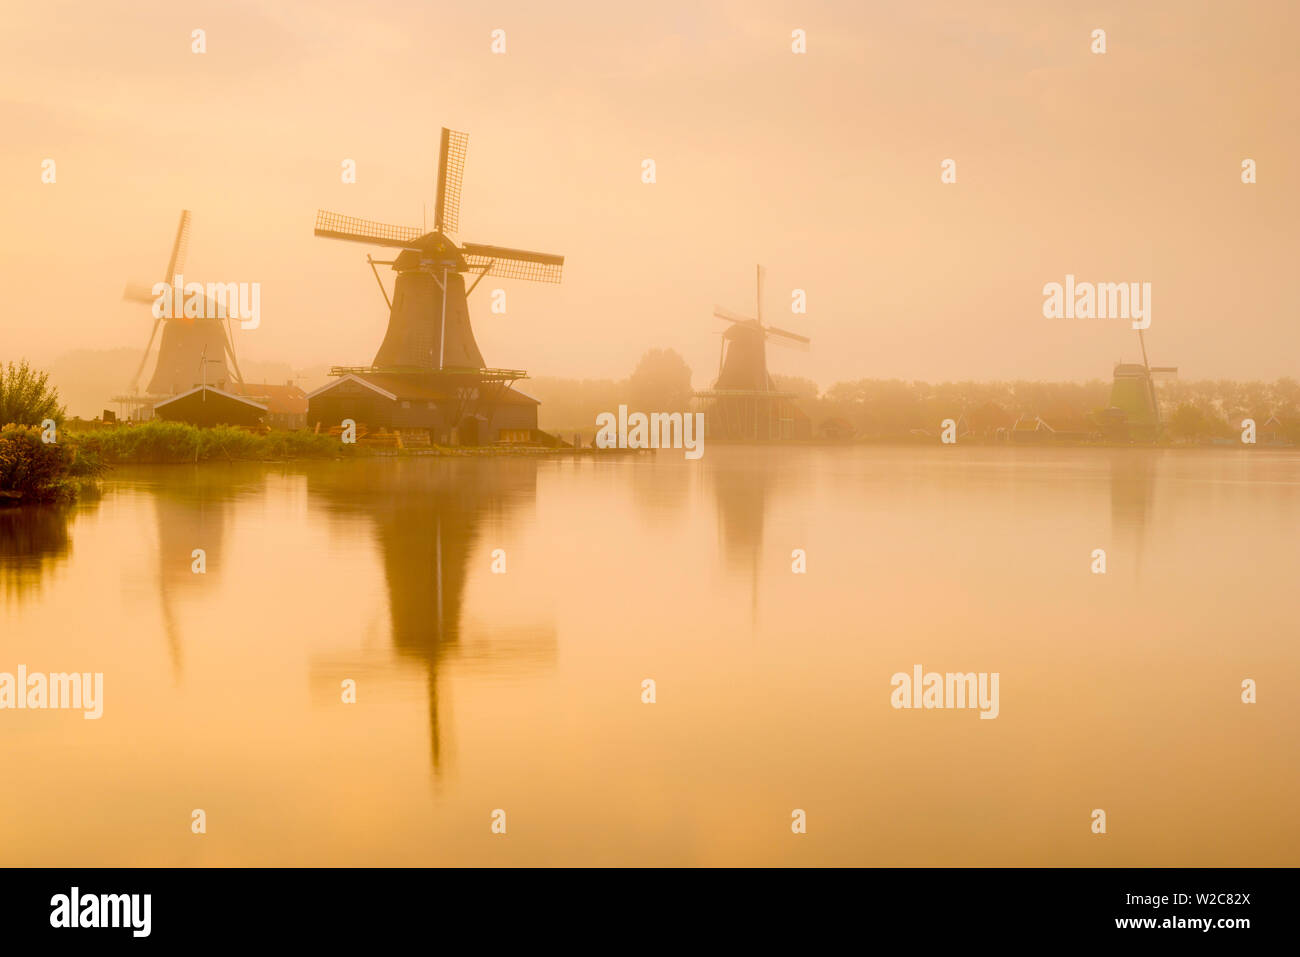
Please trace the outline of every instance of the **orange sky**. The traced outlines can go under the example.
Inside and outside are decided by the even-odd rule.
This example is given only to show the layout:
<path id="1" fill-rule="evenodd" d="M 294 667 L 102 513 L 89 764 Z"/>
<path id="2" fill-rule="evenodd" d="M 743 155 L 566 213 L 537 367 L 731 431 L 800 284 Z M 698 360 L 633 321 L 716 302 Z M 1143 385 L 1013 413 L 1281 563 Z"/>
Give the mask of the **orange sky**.
<path id="1" fill-rule="evenodd" d="M 188 278 L 262 283 L 262 328 L 236 335 L 240 357 L 307 365 L 370 362 L 382 337 L 387 313 L 359 246 L 312 237 L 316 208 L 415 226 L 432 197 L 439 126 L 470 133 L 460 239 L 560 252 L 567 257 L 562 286 L 485 280 L 470 305 L 488 364 L 564 376 L 624 376 L 647 347 L 677 348 L 706 387 L 718 361 L 713 304 L 752 311 L 754 262 L 767 265 L 766 318 L 814 339 L 810 353 L 774 352 L 772 370 L 831 382 L 852 377 L 1105 379 L 1114 360 L 1136 358 L 1136 335 L 1120 320 L 1044 320 L 1041 287 L 1072 272 L 1083 280 L 1153 282 L 1152 362 L 1179 365 L 1184 378 L 1300 376 L 1294 283 L 1300 124 L 1295 46 L 1300 10 L 1294 3 L 856 3 L 356 3 L 5 3 L 0 48 L 0 244 L 0 356 L 47 361 L 69 349 L 144 345 L 150 321 L 146 308 L 120 301 L 126 279 L 160 279 L 181 207 L 195 211 Z M 508 315 L 490 315 L 485 289 L 508 289 Z M 791 288 L 808 290 L 809 315 L 789 315 Z M 1258 161 L 1258 185 L 1240 184 L 1242 158 Z M 790 54 L 790 31 L 808 31 L 808 55 Z M 940 184 L 940 161 L 957 160 L 958 184 Z M 640 183 L 641 159 L 656 159 L 659 183 Z M 491 29 L 506 29 L 507 55 L 489 52 Z M 1107 30 L 1108 53 L 1090 54 L 1090 32 Z M 357 160 L 358 183 L 340 183 L 342 159 Z M 208 53 L 191 54 L 191 30 L 206 29 Z M 56 160 L 58 183 L 40 183 L 42 159 Z"/>

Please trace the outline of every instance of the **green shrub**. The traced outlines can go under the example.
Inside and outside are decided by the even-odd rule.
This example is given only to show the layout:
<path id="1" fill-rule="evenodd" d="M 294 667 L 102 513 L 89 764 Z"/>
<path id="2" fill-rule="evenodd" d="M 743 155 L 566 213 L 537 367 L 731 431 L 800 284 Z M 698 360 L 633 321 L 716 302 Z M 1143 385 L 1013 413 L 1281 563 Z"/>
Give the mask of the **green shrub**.
<path id="1" fill-rule="evenodd" d="M 75 451 L 65 445 L 42 442 L 42 430 L 38 427 L 13 424 L 0 426 L 0 499 L 11 501 L 38 502 L 69 500 L 76 497 L 76 483 L 71 480 Z"/>
<path id="2" fill-rule="evenodd" d="M 59 405 L 57 391 L 48 385 L 48 373 L 34 371 L 23 359 L 18 365 L 11 361 L 5 366 L 0 366 L 0 425 L 12 423 L 31 426 L 40 424 L 47 418 L 61 424 L 64 417 L 64 409 Z"/>

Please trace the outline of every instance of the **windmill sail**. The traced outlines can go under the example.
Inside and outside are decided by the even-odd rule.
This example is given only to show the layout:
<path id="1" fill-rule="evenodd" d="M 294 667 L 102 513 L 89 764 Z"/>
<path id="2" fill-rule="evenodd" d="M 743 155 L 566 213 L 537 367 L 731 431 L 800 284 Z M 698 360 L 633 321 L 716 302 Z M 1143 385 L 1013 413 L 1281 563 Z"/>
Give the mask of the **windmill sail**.
<path id="1" fill-rule="evenodd" d="M 371 221 L 323 210 L 319 210 L 317 216 L 314 236 L 361 242 L 373 245 L 401 248 L 411 247 L 422 236 L 422 230 Z"/>
<path id="2" fill-rule="evenodd" d="M 468 134 L 443 127 L 441 133 L 437 194 L 435 201 L 435 232 L 457 232 L 459 228 L 459 217 L 463 172 L 467 149 Z"/>
<path id="3" fill-rule="evenodd" d="M 191 214 L 189 210 L 182 210 L 175 239 L 164 274 L 164 282 L 171 284 L 177 274 L 183 272 L 185 260 L 187 256 L 191 224 Z M 131 380 L 130 388 L 132 392 L 138 391 L 140 378 L 150 353 L 160 325 L 162 321 L 161 317 L 155 317 L 151 332 L 139 364 Z M 123 298 L 130 301 L 153 303 L 152 286 L 135 283 L 128 283 Z"/>
<path id="4" fill-rule="evenodd" d="M 173 281 L 177 273 L 183 273 L 185 260 L 187 256 L 191 225 L 191 214 L 189 210 L 182 210 L 177 234 L 164 275 L 164 281 L 169 283 Z"/>
<path id="5" fill-rule="evenodd" d="M 391 299 L 384 295 L 389 309 L 389 327 L 372 363 L 372 370 L 430 371 L 449 370 L 485 370 L 485 363 L 471 327 L 464 274 L 560 283 L 564 256 L 474 242 L 458 245 L 445 234 L 458 229 L 462 182 L 468 135 L 442 128 L 433 231 L 427 231 L 371 221 L 322 210 L 317 215 L 314 235 L 403 249 L 390 264 L 397 274 Z"/>
<path id="6" fill-rule="evenodd" d="M 483 268 L 483 274 L 499 278 L 520 279 L 553 283 L 560 283 L 564 260 L 563 256 L 474 243 L 463 243 L 462 248 L 467 265 L 472 268 Z"/>
<path id="7" fill-rule="evenodd" d="M 149 395 L 160 396 L 186 391 L 205 382 L 222 389 L 241 382 L 232 341 L 223 319 L 169 317 L 155 315 L 152 330 L 131 384 L 133 392 L 138 389 L 140 378 L 160 328 L 162 332 L 156 364 L 146 390 Z M 192 216 L 190 210 L 183 210 L 162 280 L 170 286 L 184 273 L 192 226 Z M 154 305 L 153 286 L 141 283 L 127 283 L 124 300 Z M 204 316 L 218 316 L 223 311 L 218 304 L 205 298 Z"/>

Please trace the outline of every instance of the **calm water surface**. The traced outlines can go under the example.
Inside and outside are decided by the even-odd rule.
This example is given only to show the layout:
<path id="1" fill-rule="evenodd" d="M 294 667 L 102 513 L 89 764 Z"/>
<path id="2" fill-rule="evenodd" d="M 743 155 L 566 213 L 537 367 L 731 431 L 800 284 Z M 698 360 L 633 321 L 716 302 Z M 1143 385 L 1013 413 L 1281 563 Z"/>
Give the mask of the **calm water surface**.
<path id="1" fill-rule="evenodd" d="M 1294 594 L 1300 547 L 1300 453 L 972 449 L 775 449 L 713 447 L 696 463 L 675 454 L 605 459 L 459 459 L 115 470 L 98 499 L 69 510 L 0 512 L 0 671 L 103 671 L 104 718 L 86 722 L 78 711 L 1 711 L 0 863 L 28 865 L 449 864 L 1300 865 L 1300 674 Z M 890 677 L 919 663 L 927 670 L 1000 673 L 1000 714 L 892 709 Z M 1089 833 L 1091 809 L 1107 810 L 1108 834 Z M 1258 681 L 1258 704 L 1240 703 L 1242 679 Z M 792 809 L 808 812 L 808 834 L 790 834 Z M 1091 574 L 1093 548 L 1107 549 L 1108 574 Z M 807 575 L 791 574 L 791 551 L 807 551 Z M 190 833 L 193 808 L 207 811 L 207 834 Z M 490 814 L 507 811 L 507 835 L 490 833 Z M 657 682 L 657 704 L 640 703 L 644 678 Z M 207 550 L 207 574 L 190 571 L 195 548 Z M 357 704 L 341 702 L 343 680 L 357 681 Z M 491 573 L 495 549 L 504 550 L 505 574 Z"/>

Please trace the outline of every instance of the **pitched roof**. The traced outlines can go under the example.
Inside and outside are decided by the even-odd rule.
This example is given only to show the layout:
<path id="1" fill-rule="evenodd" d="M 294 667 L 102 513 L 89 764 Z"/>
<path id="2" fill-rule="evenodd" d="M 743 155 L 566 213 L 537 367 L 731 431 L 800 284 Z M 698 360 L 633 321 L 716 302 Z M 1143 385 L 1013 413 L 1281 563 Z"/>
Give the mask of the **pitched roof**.
<path id="1" fill-rule="evenodd" d="M 308 410 L 307 396 L 300 387 L 291 384 L 279 385 L 264 383 L 244 383 L 241 394 L 265 402 L 270 412 L 276 414 L 305 414 Z"/>
<path id="2" fill-rule="evenodd" d="M 428 401 L 456 401 L 457 397 L 452 390 L 458 385 L 448 376 L 412 374 L 359 372 L 346 374 L 307 395 L 307 400 L 323 394 L 347 381 L 353 381 L 393 401 L 407 400 Z M 495 401 L 503 404 L 522 405 L 541 405 L 538 400 L 510 386 Z M 465 386 L 475 385 L 482 390 L 492 385 L 484 386 L 467 376 L 468 381 L 461 380 Z"/>
<path id="3" fill-rule="evenodd" d="M 210 385 L 208 386 L 197 386 L 185 392 L 176 394 L 154 404 L 155 409 L 170 405 L 187 397 L 203 391 L 250 406 L 263 412 L 267 411 L 267 406 L 244 397 L 230 393 Z"/>

